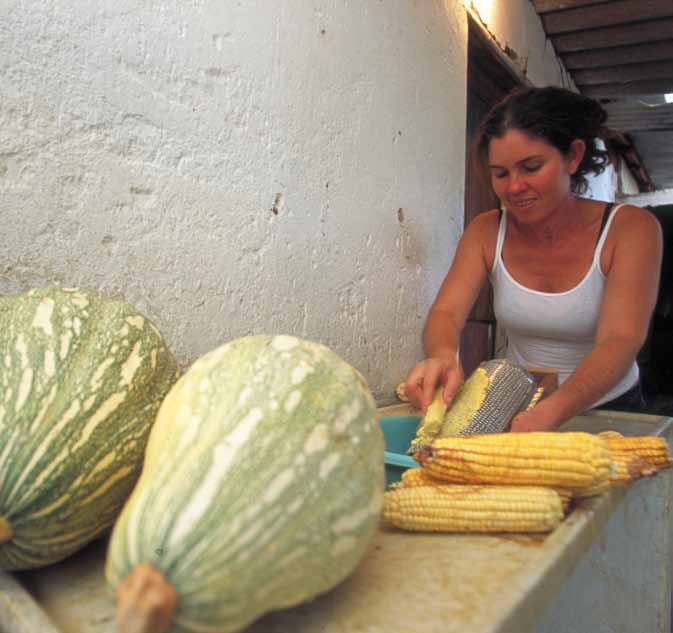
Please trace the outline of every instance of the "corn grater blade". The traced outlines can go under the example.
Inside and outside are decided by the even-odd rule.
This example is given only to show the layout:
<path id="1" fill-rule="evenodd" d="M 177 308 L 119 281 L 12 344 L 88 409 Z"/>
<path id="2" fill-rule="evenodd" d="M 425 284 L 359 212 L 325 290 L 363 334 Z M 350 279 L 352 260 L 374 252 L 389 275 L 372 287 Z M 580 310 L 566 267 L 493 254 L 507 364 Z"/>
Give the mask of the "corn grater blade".
<path id="1" fill-rule="evenodd" d="M 505 432 L 509 427 L 514 415 L 534 405 L 541 396 L 536 380 L 527 369 L 504 359 L 496 359 L 482 362 L 464 384 L 463 389 L 470 388 L 470 381 L 479 381 L 475 397 L 480 398 L 479 402 L 469 410 L 471 415 L 466 419 L 459 419 L 461 414 L 450 407 L 445 417 L 445 422 L 438 436 L 478 434 Z M 454 417 L 457 412 L 459 418 Z M 460 396 L 459 392 L 456 402 Z"/>

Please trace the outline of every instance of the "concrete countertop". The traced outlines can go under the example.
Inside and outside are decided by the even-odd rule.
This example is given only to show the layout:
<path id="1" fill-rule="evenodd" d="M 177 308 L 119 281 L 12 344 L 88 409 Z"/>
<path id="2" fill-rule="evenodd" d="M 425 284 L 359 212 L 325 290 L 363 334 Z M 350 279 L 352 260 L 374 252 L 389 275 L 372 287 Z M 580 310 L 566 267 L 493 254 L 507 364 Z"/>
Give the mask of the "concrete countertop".
<path id="1" fill-rule="evenodd" d="M 533 630 L 535 624 L 627 495 L 646 496 L 654 478 L 647 478 L 580 503 L 556 530 L 548 535 L 453 535 L 409 533 L 382 527 L 365 558 L 352 576 L 332 591 L 307 604 L 267 615 L 248 628 L 246 633 L 406 633 L 421 630 L 425 633 L 522 633 Z M 101 540 L 61 563 L 36 571 L 16 573 L 18 592 L 22 586 L 62 633 L 114 633 L 114 600 L 104 583 L 103 570 L 106 542 Z M 673 427 L 673 418 L 600 411 L 575 418 L 560 429 L 596 432 L 612 428 L 626 435 L 669 435 Z M 382 415 L 405 415 L 411 411 L 405 406 L 381 408 Z M 0 600 L 0 630 L 3 624 L 3 608 L 7 609 L 7 598 Z M 33 633 L 39 629 L 8 629 L 6 633 Z M 671 476 L 670 470 L 656 476 Z"/>

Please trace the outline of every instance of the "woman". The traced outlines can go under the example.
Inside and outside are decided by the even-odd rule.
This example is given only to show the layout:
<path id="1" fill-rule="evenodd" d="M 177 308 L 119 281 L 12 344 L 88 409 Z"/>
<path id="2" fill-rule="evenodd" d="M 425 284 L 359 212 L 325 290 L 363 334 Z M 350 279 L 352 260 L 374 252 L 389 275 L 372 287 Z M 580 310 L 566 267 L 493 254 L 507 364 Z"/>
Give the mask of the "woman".
<path id="1" fill-rule="evenodd" d="M 443 385 L 443 397 L 449 405 L 464 379 L 458 358 L 459 335 L 483 284 L 489 279 L 493 287 L 495 316 L 508 335 L 508 359 L 526 366 L 558 369 L 560 387 L 530 410 L 513 418 L 512 431 L 551 430 L 569 418 L 589 408 L 640 399 L 637 354 L 645 339 L 657 295 L 662 247 L 661 232 L 657 220 L 648 211 L 631 205 L 612 205 L 581 197 L 587 188 L 586 174 L 603 172 L 609 155 L 595 146 L 607 115 L 598 102 L 561 88 L 521 88 L 504 99 L 487 115 L 477 138 L 477 155 L 490 174 L 490 181 L 502 207 L 478 215 L 465 230 L 452 263 L 429 314 L 422 337 L 427 358 L 412 369 L 406 380 L 406 391 L 413 404 L 425 410 L 438 386 Z"/>

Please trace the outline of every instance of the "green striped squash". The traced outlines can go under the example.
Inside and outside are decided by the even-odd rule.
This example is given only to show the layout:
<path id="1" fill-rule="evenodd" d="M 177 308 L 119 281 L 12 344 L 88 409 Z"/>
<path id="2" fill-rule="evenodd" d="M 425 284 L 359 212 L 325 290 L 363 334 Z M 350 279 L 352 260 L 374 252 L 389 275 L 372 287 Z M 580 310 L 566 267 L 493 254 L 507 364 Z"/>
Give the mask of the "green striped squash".
<path id="1" fill-rule="evenodd" d="M 139 476 L 149 431 L 164 397 L 177 378 L 178 368 L 156 327 L 129 305 L 104 299 L 99 293 L 78 289 L 42 288 L 19 295 L 0 297 L 0 569 L 13 570 L 36 568 L 66 558 L 112 525 Z"/>
<path id="2" fill-rule="evenodd" d="M 107 582 L 121 595 L 151 581 L 132 581 L 134 574 L 153 569 L 177 595 L 177 609 L 168 617 L 167 631 L 237 632 L 265 612 L 301 603 L 334 587 L 356 568 L 378 526 L 384 485 L 384 440 L 373 398 L 361 374 L 325 346 L 289 336 L 249 336 L 230 342 L 200 358 L 171 390 L 163 403 L 150 436 L 143 473 L 113 530 L 106 563 Z M 146 606 L 142 592 L 118 607 L 118 622 L 137 622 Z M 155 629 L 138 627 L 133 632 Z"/>

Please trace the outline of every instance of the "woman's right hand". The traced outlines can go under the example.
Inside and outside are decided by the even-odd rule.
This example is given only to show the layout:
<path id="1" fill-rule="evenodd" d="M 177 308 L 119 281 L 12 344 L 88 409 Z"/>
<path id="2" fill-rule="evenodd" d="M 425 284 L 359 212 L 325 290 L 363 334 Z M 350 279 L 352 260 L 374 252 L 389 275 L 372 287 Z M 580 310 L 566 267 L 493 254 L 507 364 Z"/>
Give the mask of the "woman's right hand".
<path id="1" fill-rule="evenodd" d="M 463 370 L 457 358 L 449 358 L 431 357 L 418 363 L 409 373 L 405 382 L 405 392 L 411 403 L 425 413 L 434 396 L 438 387 L 443 386 L 442 394 L 445 401 L 449 406 L 464 381 Z"/>

